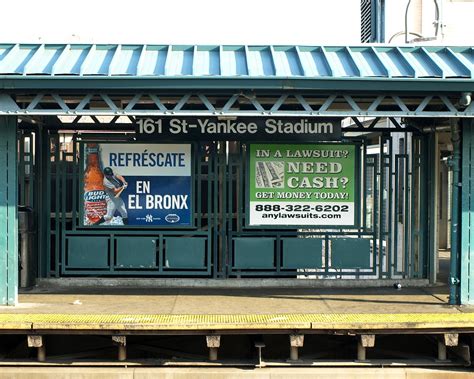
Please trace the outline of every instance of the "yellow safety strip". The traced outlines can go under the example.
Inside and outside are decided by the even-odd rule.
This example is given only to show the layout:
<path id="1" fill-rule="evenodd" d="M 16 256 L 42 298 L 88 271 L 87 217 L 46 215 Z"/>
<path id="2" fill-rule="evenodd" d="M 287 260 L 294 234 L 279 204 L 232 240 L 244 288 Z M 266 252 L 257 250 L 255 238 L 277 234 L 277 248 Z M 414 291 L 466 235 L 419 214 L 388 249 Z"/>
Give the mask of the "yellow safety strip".
<path id="1" fill-rule="evenodd" d="M 201 330 L 218 329 L 222 330 L 253 329 L 349 329 L 418 329 L 441 328 L 474 328 L 474 313 L 427 313 L 395 314 L 367 314 L 363 313 L 353 314 L 252 314 L 212 315 L 202 314 L 184 315 L 162 314 L 125 314 L 121 315 L 113 314 L 0 314 L 0 330 L 50 329 L 99 330 Z"/>

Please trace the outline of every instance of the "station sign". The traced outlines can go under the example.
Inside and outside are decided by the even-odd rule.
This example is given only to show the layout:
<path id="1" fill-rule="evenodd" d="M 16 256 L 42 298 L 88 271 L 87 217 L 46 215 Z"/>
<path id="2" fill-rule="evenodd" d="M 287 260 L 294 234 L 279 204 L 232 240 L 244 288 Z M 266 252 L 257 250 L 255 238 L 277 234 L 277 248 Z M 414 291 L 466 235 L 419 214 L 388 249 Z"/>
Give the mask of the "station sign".
<path id="1" fill-rule="evenodd" d="M 169 226 L 173 227 L 190 226 L 192 221 L 192 213 L 191 144 L 164 144 L 96 143 L 84 143 L 83 201 L 83 226 Z"/>
<path id="2" fill-rule="evenodd" d="M 249 150 L 249 199 L 248 226 L 318 226 L 323 227 L 356 226 L 356 171 L 355 167 L 357 148 L 356 144 L 251 144 Z"/>
<path id="3" fill-rule="evenodd" d="M 341 120 L 334 118 L 296 117 L 230 117 L 204 116 L 202 117 L 171 117 L 141 118 L 137 120 L 135 129 L 137 140 L 170 140 L 178 138 L 182 140 L 236 140 L 255 141 L 284 140 L 321 141 L 337 141 L 341 139 Z"/>

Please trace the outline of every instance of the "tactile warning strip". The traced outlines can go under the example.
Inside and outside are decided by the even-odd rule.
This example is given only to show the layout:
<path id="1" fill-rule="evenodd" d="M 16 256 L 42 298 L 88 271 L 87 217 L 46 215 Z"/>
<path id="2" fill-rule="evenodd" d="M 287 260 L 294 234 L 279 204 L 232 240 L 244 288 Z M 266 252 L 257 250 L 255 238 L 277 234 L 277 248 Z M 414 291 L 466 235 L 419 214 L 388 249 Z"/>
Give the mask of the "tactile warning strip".
<path id="1" fill-rule="evenodd" d="M 423 313 L 401 314 L 331 314 L 254 314 L 212 315 L 200 314 L 188 315 L 154 314 L 147 315 L 141 314 L 116 315 L 110 314 L 0 314 L 0 330 L 50 329 L 99 330 L 205 330 L 258 329 L 356 329 L 421 329 L 444 328 L 474 328 L 474 313 Z"/>

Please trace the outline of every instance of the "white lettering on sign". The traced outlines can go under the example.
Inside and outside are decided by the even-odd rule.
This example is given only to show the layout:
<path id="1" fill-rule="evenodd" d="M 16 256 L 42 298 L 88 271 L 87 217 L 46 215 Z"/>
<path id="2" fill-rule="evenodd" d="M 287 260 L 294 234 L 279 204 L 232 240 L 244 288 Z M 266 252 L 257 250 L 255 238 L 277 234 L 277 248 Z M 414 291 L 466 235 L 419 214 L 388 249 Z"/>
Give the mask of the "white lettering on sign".
<path id="1" fill-rule="evenodd" d="M 330 122 L 311 122 L 306 119 L 302 119 L 298 122 L 285 122 L 281 120 L 267 119 L 266 122 L 266 132 L 270 134 L 278 133 L 279 134 L 329 134 L 333 133 L 333 124 Z"/>
<path id="2" fill-rule="evenodd" d="M 161 119 L 155 120 L 148 118 L 146 119 L 140 119 L 137 121 L 139 125 L 139 132 L 142 134 L 147 134 L 162 133 L 162 121 Z"/>
<path id="3" fill-rule="evenodd" d="M 198 118 L 190 120 L 178 118 L 173 118 L 169 119 L 169 127 L 167 131 L 163 129 L 163 123 L 162 119 L 155 120 L 148 118 L 146 119 L 140 119 L 137 121 L 139 126 L 138 130 L 140 134 L 161 134 L 168 132 L 174 135 L 180 135 L 194 133 L 209 135 L 217 134 L 222 135 L 238 135 L 255 134 L 259 131 L 257 123 L 252 121 L 238 120 L 219 120 L 207 118 Z M 287 120 L 267 118 L 261 131 L 269 135 L 276 135 L 280 134 L 284 135 L 301 134 L 333 134 L 335 130 L 333 122 L 326 122 L 314 121 L 304 118 L 293 120 Z"/>

